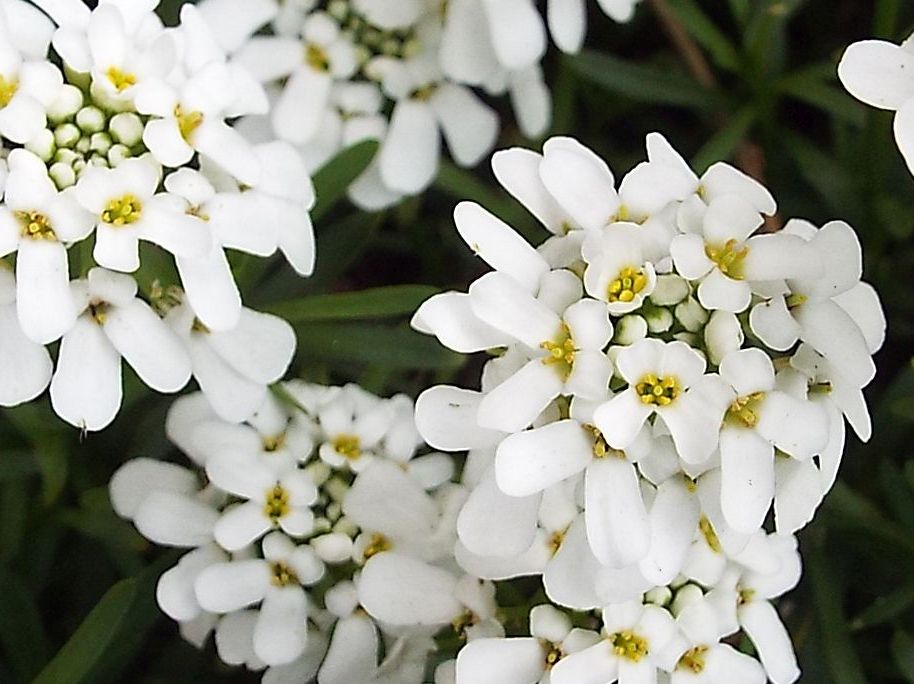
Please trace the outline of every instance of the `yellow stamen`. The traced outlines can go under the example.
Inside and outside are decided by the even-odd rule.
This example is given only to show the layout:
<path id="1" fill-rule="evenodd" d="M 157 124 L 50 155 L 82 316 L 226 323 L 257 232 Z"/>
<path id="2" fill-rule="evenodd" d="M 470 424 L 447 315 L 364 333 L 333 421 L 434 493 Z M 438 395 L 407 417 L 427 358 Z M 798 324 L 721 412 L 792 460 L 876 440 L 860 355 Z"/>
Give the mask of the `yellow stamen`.
<path id="1" fill-rule="evenodd" d="M 390 550 L 392 547 L 392 543 L 385 536 L 375 532 L 371 537 L 369 544 L 365 548 L 363 555 L 366 560 L 379 553 Z"/>
<path id="2" fill-rule="evenodd" d="M 759 418 L 759 410 L 764 400 L 765 396 L 765 392 L 757 392 L 736 399 L 729 407 L 725 416 L 725 420 L 733 425 L 748 428 L 753 428 L 757 425 Z"/>
<path id="3" fill-rule="evenodd" d="M 36 211 L 16 211 L 15 215 L 22 227 L 21 232 L 22 237 L 26 237 L 36 240 L 42 240 L 57 241 L 57 236 L 50 223 L 49 219 L 44 215 Z"/>
<path id="4" fill-rule="evenodd" d="M 137 79 L 135 74 L 123 71 L 117 67 L 113 66 L 106 71 L 106 76 L 118 92 L 122 92 L 128 88 L 136 84 Z"/>
<path id="5" fill-rule="evenodd" d="M 330 62 L 329 57 L 323 48 L 313 43 L 307 43 L 305 50 L 305 62 L 311 67 L 316 70 L 326 72 L 330 70 Z"/>
<path id="6" fill-rule="evenodd" d="M 677 664 L 677 668 L 682 669 L 686 669 L 696 674 L 700 673 L 704 670 L 705 664 L 705 657 L 708 650 L 707 646 L 696 646 L 682 655 Z"/>
<path id="7" fill-rule="evenodd" d="M 278 484 L 268 490 L 264 507 L 264 514 L 271 519 L 274 523 L 290 511 L 289 496 L 288 492 L 280 485 Z"/>
<path id="8" fill-rule="evenodd" d="M 107 224 L 114 227 L 120 227 L 132 224 L 139 220 L 142 215 L 142 204 L 136 196 L 132 194 L 127 194 L 119 198 L 111 200 L 107 205 L 101 216 L 102 221 Z"/>
<path id="9" fill-rule="evenodd" d="M 737 248 L 739 242 L 733 238 L 725 242 L 723 246 L 718 246 L 709 244 L 705 246 L 705 252 L 708 258 L 717 265 L 718 269 L 724 274 L 735 280 L 741 280 L 744 278 L 743 271 L 745 259 L 749 251 L 748 246 L 744 246 L 740 249 Z"/>
<path id="10" fill-rule="evenodd" d="M 607 298 L 610 303 L 621 302 L 627 303 L 633 301 L 637 295 L 645 289 L 648 279 L 643 270 L 630 266 L 622 269 L 616 278 L 610 282 L 607 288 Z"/>
<path id="11" fill-rule="evenodd" d="M 647 640 L 629 630 L 623 630 L 623 631 L 615 633 L 608 638 L 612 644 L 613 652 L 618 656 L 630 660 L 637 663 L 649 653 L 648 644 Z"/>
<path id="12" fill-rule="evenodd" d="M 301 583 L 300 582 L 295 571 L 290 565 L 282 561 L 271 563 L 271 583 L 275 586 L 282 587 Z"/>
<path id="13" fill-rule="evenodd" d="M 189 141 L 190 137 L 197 128 L 203 123 L 204 117 L 203 113 L 198 111 L 185 112 L 180 104 L 175 106 L 174 115 L 178 123 L 179 130 L 185 141 Z"/>
<path id="14" fill-rule="evenodd" d="M 89 304 L 88 310 L 90 315 L 98 325 L 103 325 L 106 321 L 110 305 L 105 302 L 93 302 Z"/>
<path id="15" fill-rule="evenodd" d="M 349 460 L 356 460 L 361 456 L 360 441 L 359 436 L 343 434 L 336 437 L 332 440 L 332 446 L 337 453 Z"/>
<path id="16" fill-rule="evenodd" d="M 543 357 L 542 362 L 547 365 L 554 365 L 563 379 L 567 380 L 571 372 L 575 357 L 576 349 L 568 327 L 564 322 L 561 325 L 561 330 L 558 336 L 552 341 L 545 341 L 539 346 L 549 352 L 547 356 Z"/>
<path id="17" fill-rule="evenodd" d="M 710 520 L 704 515 L 702 515 L 699 522 L 699 529 L 703 536 L 709 548 L 714 552 L 718 554 L 722 552 L 722 547 L 718 536 Z"/>
<path id="18" fill-rule="evenodd" d="M 635 385 L 635 389 L 642 403 L 660 407 L 669 405 L 680 395 L 682 390 L 678 380 L 675 376 L 667 376 L 659 377 L 649 373 L 642 378 L 640 382 Z"/>
<path id="19" fill-rule="evenodd" d="M 0 107 L 6 107 L 10 102 L 16 93 L 19 85 L 18 80 L 12 79 L 7 80 L 3 75 L 0 75 Z"/>

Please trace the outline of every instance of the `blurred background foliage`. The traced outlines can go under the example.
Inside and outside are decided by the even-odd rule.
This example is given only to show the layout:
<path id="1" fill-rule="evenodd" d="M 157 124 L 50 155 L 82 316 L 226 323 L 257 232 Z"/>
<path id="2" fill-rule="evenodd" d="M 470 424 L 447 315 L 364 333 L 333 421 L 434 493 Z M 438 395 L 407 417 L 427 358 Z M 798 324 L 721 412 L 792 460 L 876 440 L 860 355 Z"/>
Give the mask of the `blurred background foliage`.
<path id="1" fill-rule="evenodd" d="M 900 41 L 914 29 L 914 2 L 901 0 L 644 0 L 633 23 L 620 27 L 593 9 L 585 52 L 573 58 L 551 51 L 544 65 L 554 98 L 553 134 L 573 135 L 605 157 L 619 176 L 643 157 L 644 134 L 659 129 L 700 170 L 724 158 L 767 183 L 780 203 L 776 222 L 799 216 L 818 223 L 841 217 L 856 227 L 864 247 L 866 277 L 881 293 L 889 321 L 888 341 L 876 359 L 880 373 L 867 393 L 875 423 L 873 440 L 864 446 L 850 433 L 841 478 L 814 523 L 800 535 L 806 570 L 801 586 L 781 603 L 807 681 L 852 684 L 914 681 L 914 368 L 911 357 L 914 334 L 914 183 L 893 143 L 890 113 L 871 110 L 851 99 L 835 80 L 835 67 L 845 45 L 870 36 Z M 260 676 L 222 666 L 210 649 L 200 652 L 184 643 L 154 603 L 155 580 L 178 554 L 152 547 L 109 509 L 106 483 L 120 462 L 138 456 L 181 459 L 165 440 L 163 422 L 171 398 L 144 392 L 126 367 L 124 408 L 111 429 L 84 437 L 56 420 L 45 400 L 0 413 L 0 682 L 36 681 L 41 683 L 257 681 Z M 376 145 L 368 142 L 345 152 L 316 175 L 319 203 L 314 212 L 319 264 L 313 278 L 300 281 L 278 262 L 236 261 L 247 305 L 283 315 L 296 326 L 300 345 L 293 373 L 320 382 L 357 381 L 376 393 L 417 392 L 442 380 L 473 387 L 481 360 L 465 361 L 408 328 L 408 317 L 421 300 L 440 289 L 461 288 L 484 268 L 462 244 L 452 225 L 451 210 L 459 199 L 476 199 L 538 244 L 547 234 L 496 184 L 487 165 L 465 171 L 445 163 L 432 190 L 381 214 L 360 214 L 343 200 L 343 187 L 373 155 Z M 518 133 L 505 102 L 498 102 L 504 124 L 499 146 L 536 145 Z M 167 276 L 144 255 L 141 285 Z M 164 0 L 163 17 L 174 22 L 181 0 Z"/>

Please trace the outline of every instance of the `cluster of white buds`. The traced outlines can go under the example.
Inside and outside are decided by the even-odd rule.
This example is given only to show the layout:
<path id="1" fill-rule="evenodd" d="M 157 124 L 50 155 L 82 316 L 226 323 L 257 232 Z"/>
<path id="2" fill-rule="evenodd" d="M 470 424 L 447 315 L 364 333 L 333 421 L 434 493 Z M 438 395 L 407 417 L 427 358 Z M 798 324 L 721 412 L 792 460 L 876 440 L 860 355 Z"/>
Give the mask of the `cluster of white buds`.
<path id="1" fill-rule="evenodd" d="M 307 214 L 315 199 L 308 172 L 294 147 L 276 140 L 250 144 L 231 124 L 239 116 L 267 113 L 270 105 L 261 85 L 238 63 L 229 62 L 193 5 L 184 5 L 179 27 L 165 27 L 155 13 L 157 0 L 101 0 L 93 10 L 79 0 L 37 0 L 35 6 L 9 2 L 0 13 L 0 135 L 3 145 L 3 200 L 0 204 L 0 294 L 5 320 L 0 332 L 0 347 L 9 369 L 0 378 L 0 404 L 7 406 L 32 400 L 50 386 L 53 409 L 66 421 L 85 430 L 99 430 L 111 422 L 121 406 L 121 356 L 152 389 L 178 392 L 193 375 L 228 420 L 244 420 L 261 404 L 268 384 L 283 376 L 294 350 L 294 335 L 284 322 L 244 309 L 225 249 L 266 257 L 280 250 L 299 274 L 309 275 L 314 261 L 313 231 Z M 132 274 L 144 268 L 149 281 L 169 281 L 141 293 Z M 45 346 L 60 340 L 56 371 Z"/>
<path id="2" fill-rule="evenodd" d="M 116 513 L 131 520 L 145 537 L 161 545 L 192 549 L 158 580 L 157 598 L 163 611 L 180 623 L 181 635 L 201 648 L 212 634 L 218 654 L 227 663 L 264 671 L 264 682 L 307 682 L 316 676 L 322 684 L 422 682 L 435 633 L 449 624 L 466 638 L 504 636 L 495 616 L 494 585 L 460 573 L 453 561 L 457 512 L 465 499 L 465 488 L 450 483 L 454 473 L 453 457 L 424 449 L 414 424 L 413 401 L 402 395 L 383 400 L 354 385 L 327 387 L 292 381 L 278 386 L 246 424 L 229 423 L 219 418 L 201 393 L 184 396 L 173 404 L 165 425 L 169 437 L 192 461 L 191 467 L 143 458 L 129 461 L 115 473 L 109 489 Z"/>
<path id="3" fill-rule="evenodd" d="M 557 605 L 583 611 L 604 608 L 603 644 L 560 661 L 552 672 L 552 682 L 653 681 L 657 668 L 679 679 L 716 662 L 717 640 L 743 627 L 756 646 L 768 677 L 776 684 L 789 684 L 799 676 L 789 639 L 775 613 L 765 601 L 792 587 L 800 572 L 792 535 L 809 521 L 834 481 L 844 447 L 845 417 L 862 440 L 870 437 L 870 421 L 862 391 L 876 373 L 871 356 L 883 343 L 886 322 L 875 290 L 861 280 L 861 248 L 852 228 L 839 220 L 819 228 L 796 218 L 777 231 L 764 223 L 777 209 L 771 194 L 759 183 L 727 164 L 714 164 L 699 178 L 661 135 L 647 136 L 647 157 L 618 184 L 604 161 L 572 138 L 551 138 L 540 153 L 519 148 L 495 153 L 495 176 L 553 235 L 536 249 L 484 208 L 466 201 L 455 209 L 456 228 L 471 250 L 493 268 L 463 292 L 446 292 L 428 299 L 417 311 L 412 325 L 460 353 L 489 351 L 479 390 L 438 385 L 418 397 L 416 421 L 421 435 L 435 449 L 470 452 L 462 481 L 472 491 L 458 518 L 457 561 L 469 572 L 490 580 L 541 574 L 546 596 Z M 721 613 L 701 634 L 681 625 L 679 640 L 671 641 L 683 611 L 640 608 L 644 604 L 676 602 L 684 585 L 693 593 L 730 598 L 714 604 Z M 481 662 L 501 649 L 480 646 L 467 649 L 466 677 L 457 665 L 458 684 L 483 682 Z M 757 576 L 774 572 L 778 591 Z M 699 681 L 744 681 L 728 674 Z M 520 675 L 502 682 L 535 681 Z"/>
<path id="4" fill-rule="evenodd" d="M 256 136 L 276 136 L 297 146 L 310 170 L 314 170 L 342 148 L 370 138 L 381 142 L 377 158 L 349 188 L 350 199 L 363 209 L 376 210 L 426 190 L 438 171 L 442 135 L 454 160 L 462 166 L 474 166 L 494 147 L 499 129 L 498 115 L 479 95 L 509 95 L 523 133 L 532 138 L 543 134 L 550 123 L 551 100 L 539 66 L 546 49 L 545 22 L 533 0 L 412 0 L 392 3 L 385 0 L 308 0 L 279 4 L 271 0 L 203 0 L 198 7 L 224 48 L 232 54 L 233 63 L 243 64 L 265 84 L 276 103 L 269 118 L 256 117 L 243 123 Z M 547 17 L 559 45 L 570 52 L 579 50 L 585 30 L 585 2 L 562 3 L 551 1 Z M 630 18 L 635 3 L 630 0 L 602 0 L 605 11 L 619 21 Z"/>

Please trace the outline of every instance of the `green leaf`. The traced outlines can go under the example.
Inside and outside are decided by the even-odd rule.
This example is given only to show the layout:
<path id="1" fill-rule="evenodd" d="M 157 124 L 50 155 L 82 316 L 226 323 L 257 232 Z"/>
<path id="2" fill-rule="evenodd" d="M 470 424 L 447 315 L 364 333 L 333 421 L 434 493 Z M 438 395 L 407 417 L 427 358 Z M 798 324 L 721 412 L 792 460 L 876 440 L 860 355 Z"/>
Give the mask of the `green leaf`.
<path id="1" fill-rule="evenodd" d="M 117 639 L 121 631 L 131 627 L 126 624 L 126 617 L 139 593 L 139 582 L 137 578 L 129 578 L 116 583 L 102 598 L 80 625 L 76 631 L 34 681 L 33 684 L 78 684 L 84 681 L 101 660 L 107 650 Z"/>
<path id="2" fill-rule="evenodd" d="M 421 303 L 439 291 L 436 287 L 422 285 L 398 285 L 368 289 L 360 291 L 310 296 L 266 306 L 265 311 L 281 317 L 293 324 L 316 321 L 339 320 L 360 320 L 398 316 L 411 315 Z"/>
<path id="3" fill-rule="evenodd" d="M 362 324 L 325 324 L 321 323 L 299 327 L 298 355 L 310 361 L 316 359 L 339 362 L 349 369 L 352 363 L 379 364 L 398 369 L 457 369 L 464 363 L 464 357 L 442 347 L 434 337 L 423 335 L 407 327 L 390 327 Z"/>
<path id="4" fill-rule="evenodd" d="M 41 622 L 41 616 L 34 597 L 29 589 L 19 578 L 4 567 L 0 566 L 0 612 L 0 642 L 5 653 L 5 659 L 14 669 L 23 681 L 31 680 L 41 668 L 47 657 L 49 648 L 46 635 Z"/>
<path id="5" fill-rule="evenodd" d="M 821 630 L 820 648 L 826 664 L 832 676 L 830 680 L 833 684 L 866 684 L 867 680 L 856 649 L 851 638 L 841 602 L 844 594 L 843 589 L 837 582 L 823 549 L 816 546 L 809 555 L 807 564 Z"/>
<path id="6" fill-rule="evenodd" d="M 792 156 L 803 178 L 820 196 L 826 206 L 839 215 L 853 215 L 855 205 L 858 201 L 855 190 L 855 180 L 850 174 L 848 168 L 841 164 L 832 156 L 822 151 L 818 147 L 802 136 L 794 134 L 786 136 L 783 147 L 786 152 Z"/>
<path id="7" fill-rule="evenodd" d="M 179 556 L 177 551 L 165 555 L 138 575 L 118 582 L 108 590 L 68 640 L 31 684 L 94 684 L 107 681 L 120 681 L 119 674 L 141 648 L 148 632 L 161 616 L 156 604 L 155 593 L 156 582 L 163 570 L 174 564 Z"/>
<path id="8" fill-rule="evenodd" d="M 755 122 L 756 118 L 756 111 L 751 107 L 746 107 L 741 110 L 697 152 L 691 165 L 700 173 L 717 161 L 729 159 L 735 150 L 745 138 Z"/>
<path id="9" fill-rule="evenodd" d="M 6 451 L 0 454 L 0 481 L 21 479 L 35 474 L 39 471 L 39 467 L 32 453 L 27 451 Z"/>
<path id="10" fill-rule="evenodd" d="M 720 67 L 734 72 L 739 68 L 740 57 L 735 46 L 717 26 L 714 22 L 710 20 L 695 0 L 669 0 L 670 9 L 674 12 L 689 34 L 709 52 L 714 62 Z"/>
<path id="11" fill-rule="evenodd" d="M 828 63 L 828 78 L 823 78 L 821 67 L 817 66 L 790 74 L 779 80 L 776 85 L 778 91 L 822 110 L 834 117 L 859 127 L 866 123 L 866 109 L 843 90 L 833 85 L 835 78 L 835 65 Z"/>
<path id="12" fill-rule="evenodd" d="M 722 103 L 716 92 L 705 89 L 686 73 L 674 70 L 625 61 L 600 52 L 585 50 L 578 55 L 564 57 L 571 69 L 585 80 L 610 92 L 620 94 L 633 100 L 651 103 L 688 107 L 701 110 L 713 108 Z"/>
<path id="13" fill-rule="evenodd" d="M 865 533 L 872 542 L 879 541 L 906 563 L 914 563 L 914 540 L 905 528 L 887 519 L 873 503 L 839 480 L 833 488 L 823 507 L 833 524 Z"/>
<path id="14" fill-rule="evenodd" d="M 321 167 L 313 176 L 313 180 L 316 198 L 316 203 L 310 213 L 312 221 L 317 222 L 334 206 L 344 197 L 349 186 L 367 167 L 375 156 L 379 145 L 376 140 L 364 140 L 343 150 Z"/>
<path id="15" fill-rule="evenodd" d="M 891 621 L 914 606 L 914 584 L 909 584 L 890 593 L 878 595 L 872 604 L 859 613 L 851 622 L 850 626 L 853 631 L 858 631 L 870 628 Z"/>
<path id="16" fill-rule="evenodd" d="M 59 497 L 66 483 L 68 472 L 68 453 L 67 442 L 63 436 L 51 434 L 47 435 L 40 435 L 36 440 L 34 456 L 40 468 L 42 476 L 42 498 L 45 505 L 49 506 Z"/>
<path id="17" fill-rule="evenodd" d="M 898 668 L 905 679 L 909 682 L 914 683 L 914 638 L 905 630 L 899 629 L 894 632 L 891 643 L 891 650 L 893 658 Z"/>

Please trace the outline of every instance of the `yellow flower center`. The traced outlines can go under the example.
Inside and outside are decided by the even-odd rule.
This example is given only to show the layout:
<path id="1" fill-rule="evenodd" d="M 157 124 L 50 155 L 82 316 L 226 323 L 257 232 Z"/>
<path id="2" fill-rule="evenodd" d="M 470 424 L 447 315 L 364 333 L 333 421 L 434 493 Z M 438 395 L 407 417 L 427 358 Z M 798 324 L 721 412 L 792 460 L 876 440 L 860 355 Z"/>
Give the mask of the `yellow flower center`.
<path id="1" fill-rule="evenodd" d="M 300 583 L 294 568 L 282 561 L 271 563 L 271 583 L 276 586 L 283 587 Z"/>
<path id="2" fill-rule="evenodd" d="M 611 303 L 619 302 L 623 302 L 627 303 L 633 301 L 636 295 L 643 291 L 647 284 L 648 279 L 643 270 L 630 266 L 622 269 L 616 278 L 609 283 L 607 290 L 608 301 Z"/>
<path id="3" fill-rule="evenodd" d="M 566 535 L 566 531 L 556 531 L 548 538 L 548 546 L 551 551 L 553 556 L 557 554 L 560 549 Z"/>
<path id="4" fill-rule="evenodd" d="M 547 365 L 554 365 L 563 379 L 567 379 L 571 372 L 575 356 L 576 349 L 568 327 L 565 323 L 562 323 L 559 335 L 553 341 L 545 341 L 541 343 L 540 347 L 548 352 L 547 356 L 543 357 L 542 362 Z"/>
<path id="5" fill-rule="evenodd" d="M 108 79 L 118 92 L 122 92 L 128 88 L 136 84 L 137 79 L 135 74 L 123 71 L 116 66 L 112 66 L 105 72 Z"/>
<path id="6" fill-rule="evenodd" d="M 610 635 L 610 642 L 612 643 L 613 651 L 617 656 L 630 660 L 637 663 L 649 653 L 648 642 L 645 638 L 638 635 L 629 630 L 624 630 Z"/>
<path id="7" fill-rule="evenodd" d="M 543 642 L 547 650 L 545 658 L 544 666 L 546 670 L 550 670 L 562 657 L 563 653 L 560 647 L 550 642 Z"/>
<path id="8" fill-rule="evenodd" d="M 265 452 L 272 453 L 277 451 L 284 446 L 286 438 L 286 433 L 284 432 L 277 435 L 264 437 L 262 440 L 263 449 Z"/>
<path id="9" fill-rule="evenodd" d="M 755 589 L 745 589 L 741 588 L 739 591 L 738 602 L 741 605 L 749 603 L 753 600 L 756 593 Z"/>
<path id="10" fill-rule="evenodd" d="M 636 384 L 635 389 L 642 403 L 657 406 L 666 406 L 672 403 L 682 391 L 678 380 L 675 376 L 667 376 L 659 377 L 653 374 L 647 374 Z"/>
<path id="11" fill-rule="evenodd" d="M 316 70 L 326 72 L 330 70 L 330 62 L 329 57 L 323 48 L 313 43 L 308 43 L 305 48 L 305 62 L 311 67 Z"/>
<path id="12" fill-rule="evenodd" d="M 374 533 L 371 538 L 363 553 L 363 555 L 366 560 L 379 553 L 390 550 L 392 547 L 392 543 L 383 535 L 378 533 Z"/>
<path id="13" fill-rule="evenodd" d="M 724 274 L 733 279 L 739 280 L 743 280 L 743 271 L 745 258 L 749 251 L 748 245 L 738 249 L 738 242 L 734 239 L 729 239 L 721 246 L 717 246 L 709 244 L 705 246 L 705 253 L 710 260 L 715 263 L 719 270 Z"/>
<path id="14" fill-rule="evenodd" d="M 718 536 L 711 522 L 705 515 L 702 515 L 699 522 L 699 529 L 703 536 L 709 548 L 714 552 L 718 554 L 722 552 L 722 547 Z"/>
<path id="15" fill-rule="evenodd" d="M 280 485 L 278 484 L 268 490 L 264 507 L 264 514 L 271 519 L 274 523 L 287 514 L 290 510 L 289 499 L 289 493 Z"/>
<path id="16" fill-rule="evenodd" d="M 88 309 L 89 314 L 98 325 L 103 325 L 106 321 L 108 312 L 110 308 L 109 304 L 105 302 L 90 302 Z"/>
<path id="17" fill-rule="evenodd" d="M 336 452 L 345 458 L 351 460 L 356 460 L 361 456 L 360 441 L 359 436 L 343 434 L 333 438 L 332 445 Z"/>
<path id="18" fill-rule="evenodd" d="M 410 98 L 419 101 L 427 101 L 434 95 L 438 88 L 438 84 L 427 84 L 418 88 L 417 88 L 410 93 Z"/>
<path id="19" fill-rule="evenodd" d="M 786 299 L 786 305 L 789 310 L 792 310 L 800 306 L 805 303 L 808 299 L 808 297 L 804 295 L 797 293 L 789 295 Z"/>
<path id="20" fill-rule="evenodd" d="M 700 673 L 704 670 L 705 664 L 705 657 L 708 650 L 707 646 L 696 646 L 685 653 L 679 660 L 677 664 L 677 668 L 682 669 L 686 669 L 696 674 Z"/>
<path id="21" fill-rule="evenodd" d="M 466 638 L 466 629 L 478 623 L 478 617 L 471 610 L 467 609 L 453 620 L 451 623 L 455 633 L 462 639 Z"/>
<path id="22" fill-rule="evenodd" d="M 21 231 L 22 237 L 26 237 L 35 240 L 42 240 L 57 241 L 57 236 L 50 223 L 49 219 L 44 215 L 36 211 L 18 211 L 14 213 L 22 226 Z"/>
<path id="23" fill-rule="evenodd" d="M 0 75 L 0 107 L 6 107 L 10 102 L 18 90 L 19 83 L 15 78 L 7 80 L 5 76 Z"/>
<path id="24" fill-rule="evenodd" d="M 759 418 L 758 412 L 765 397 L 765 392 L 757 392 L 736 399 L 730 406 L 727 411 L 725 418 L 726 421 L 733 425 L 748 428 L 753 428 L 757 425 Z"/>
<path id="25" fill-rule="evenodd" d="M 601 432 L 597 427 L 591 424 L 582 424 L 583 429 L 592 435 L 593 441 L 592 451 L 595 458 L 605 458 L 611 456 L 625 459 L 625 453 L 609 446 Z"/>
<path id="26" fill-rule="evenodd" d="M 174 115 L 177 121 L 180 132 L 185 141 L 189 141 L 190 137 L 197 128 L 203 123 L 204 117 L 203 113 L 198 111 L 185 112 L 179 104 L 175 106 Z"/>
<path id="27" fill-rule="evenodd" d="M 110 226 L 119 227 L 132 224 L 139 220 L 142 214 L 142 204 L 134 194 L 127 194 L 121 197 L 111 200 L 107 205 L 101 216 L 102 221 Z"/>

